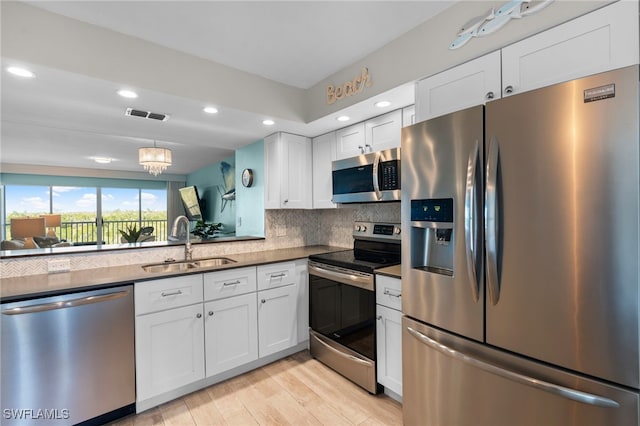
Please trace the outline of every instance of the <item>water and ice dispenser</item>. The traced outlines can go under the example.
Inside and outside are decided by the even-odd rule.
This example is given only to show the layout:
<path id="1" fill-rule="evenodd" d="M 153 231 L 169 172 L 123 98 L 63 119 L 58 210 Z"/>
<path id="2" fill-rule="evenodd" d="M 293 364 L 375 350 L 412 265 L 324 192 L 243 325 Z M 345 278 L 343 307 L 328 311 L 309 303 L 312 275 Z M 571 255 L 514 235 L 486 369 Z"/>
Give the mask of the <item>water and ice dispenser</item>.
<path id="1" fill-rule="evenodd" d="M 449 276 L 453 276 L 454 254 L 455 249 L 453 199 L 448 197 L 443 199 L 431 199 L 411 200 L 411 268 Z"/>

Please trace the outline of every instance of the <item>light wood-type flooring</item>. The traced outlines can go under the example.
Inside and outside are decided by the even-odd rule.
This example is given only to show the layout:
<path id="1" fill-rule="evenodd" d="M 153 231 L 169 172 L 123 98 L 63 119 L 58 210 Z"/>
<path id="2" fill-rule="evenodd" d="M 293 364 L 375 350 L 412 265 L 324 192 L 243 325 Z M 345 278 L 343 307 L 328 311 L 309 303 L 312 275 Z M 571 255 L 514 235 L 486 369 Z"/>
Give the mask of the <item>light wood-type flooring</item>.
<path id="1" fill-rule="evenodd" d="M 308 351 L 303 351 L 263 367 L 196 392 L 133 416 L 126 417 L 113 424 L 119 426 L 148 425 L 289 425 L 402 425 L 402 408 L 400 404 L 385 395 L 372 395 L 311 357 Z"/>

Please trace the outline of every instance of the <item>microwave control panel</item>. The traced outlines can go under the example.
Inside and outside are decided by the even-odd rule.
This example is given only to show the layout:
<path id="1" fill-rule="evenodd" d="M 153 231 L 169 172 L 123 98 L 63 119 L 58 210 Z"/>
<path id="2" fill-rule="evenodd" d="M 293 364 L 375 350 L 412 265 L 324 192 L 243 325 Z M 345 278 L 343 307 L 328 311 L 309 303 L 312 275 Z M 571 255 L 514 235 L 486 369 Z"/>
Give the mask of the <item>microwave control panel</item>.
<path id="1" fill-rule="evenodd" d="M 398 160 L 392 160 L 390 161 L 381 162 L 380 165 L 382 172 L 380 175 L 381 182 L 379 182 L 380 186 L 380 190 L 395 190 L 400 189 L 400 169 Z"/>

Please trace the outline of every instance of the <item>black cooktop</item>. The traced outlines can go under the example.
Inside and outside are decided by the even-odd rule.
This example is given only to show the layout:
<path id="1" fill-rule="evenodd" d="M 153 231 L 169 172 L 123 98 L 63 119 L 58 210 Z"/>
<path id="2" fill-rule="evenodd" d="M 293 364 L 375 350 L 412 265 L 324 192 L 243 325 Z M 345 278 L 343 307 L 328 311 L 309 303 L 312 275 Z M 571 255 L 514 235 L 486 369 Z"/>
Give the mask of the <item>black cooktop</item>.
<path id="1" fill-rule="evenodd" d="M 356 241 L 354 244 L 354 249 L 313 255 L 309 256 L 309 259 L 316 262 L 358 271 L 362 272 L 371 273 L 378 268 L 399 264 L 401 259 L 400 252 L 400 244 L 384 244 L 368 241 Z"/>

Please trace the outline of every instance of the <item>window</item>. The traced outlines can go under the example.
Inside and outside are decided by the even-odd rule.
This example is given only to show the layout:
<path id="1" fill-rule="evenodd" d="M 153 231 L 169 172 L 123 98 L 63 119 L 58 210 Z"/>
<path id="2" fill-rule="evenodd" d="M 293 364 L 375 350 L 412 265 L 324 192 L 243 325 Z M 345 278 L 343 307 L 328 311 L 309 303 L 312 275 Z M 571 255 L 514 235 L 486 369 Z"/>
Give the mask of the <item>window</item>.
<path id="1" fill-rule="evenodd" d="M 56 232 L 59 238 L 78 245 L 87 244 L 121 244 L 121 235 L 119 231 L 134 226 L 139 229 L 145 226 L 150 233 L 145 240 L 163 241 L 167 239 L 167 198 L 166 189 L 121 188 L 97 187 L 6 185 L 4 189 L 3 217 L 4 221 L 4 239 L 10 239 L 10 219 L 14 217 L 35 216 L 48 213 L 61 213 L 62 225 Z"/>

